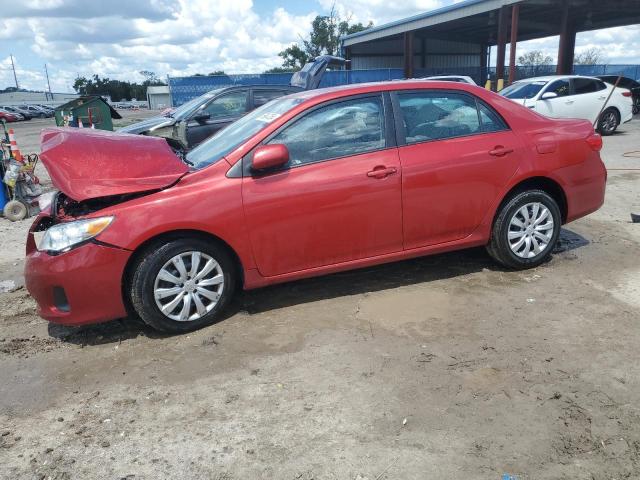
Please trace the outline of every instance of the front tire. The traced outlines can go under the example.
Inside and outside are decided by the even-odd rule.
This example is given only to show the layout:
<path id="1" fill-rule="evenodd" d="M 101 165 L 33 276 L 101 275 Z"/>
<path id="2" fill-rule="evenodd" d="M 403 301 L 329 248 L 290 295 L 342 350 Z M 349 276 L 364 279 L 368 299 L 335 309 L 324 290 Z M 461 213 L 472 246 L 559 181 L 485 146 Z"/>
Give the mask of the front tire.
<path id="1" fill-rule="evenodd" d="M 133 268 L 133 273 L 130 284 L 130 295 L 131 303 L 135 311 L 145 323 L 158 330 L 168 333 L 184 333 L 205 327 L 217 321 L 233 296 L 237 277 L 236 265 L 225 248 L 215 242 L 192 238 L 172 240 L 162 244 L 153 245 L 142 254 Z"/>
<path id="2" fill-rule="evenodd" d="M 515 269 L 524 269 L 536 267 L 548 259 L 552 252 L 558 240 L 562 221 L 560 210 L 555 200 L 545 192 L 540 190 L 529 190 L 515 195 L 503 204 L 494 222 L 491 239 L 487 247 L 489 254 L 499 263 L 508 268 Z"/>
<path id="3" fill-rule="evenodd" d="M 602 113 L 598 121 L 598 130 L 602 136 L 607 136 L 612 135 L 617 129 L 620 123 L 620 118 L 618 112 L 613 108 L 606 108 Z"/>

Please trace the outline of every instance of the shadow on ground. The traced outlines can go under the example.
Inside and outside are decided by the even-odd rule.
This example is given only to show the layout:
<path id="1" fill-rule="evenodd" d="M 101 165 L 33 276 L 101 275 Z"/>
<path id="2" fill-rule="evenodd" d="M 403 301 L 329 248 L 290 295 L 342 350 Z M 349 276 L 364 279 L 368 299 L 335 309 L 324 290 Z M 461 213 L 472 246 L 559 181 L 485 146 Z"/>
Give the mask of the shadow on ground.
<path id="1" fill-rule="evenodd" d="M 487 269 L 493 271 L 505 271 L 489 257 L 484 248 L 476 248 L 423 257 L 281 284 L 250 291 L 244 291 L 237 294 L 225 313 L 217 322 L 221 322 L 240 312 L 245 312 L 251 315 L 311 302 L 327 299 L 379 291 L 435 281 L 470 274 Z M 138 319 L 126 318 L 104 323 L 79 327 L 71 327 L 49 324 L 49 335 L 62 341 L 84 346 L 112 343 L 141 336 L 157 339 L 171 336 L 153 330 Z M 570 230 L 562 229 L 559 241 L 553 253 L 561 253 L 581 248 L 589 243 L 585 238 Z"/>

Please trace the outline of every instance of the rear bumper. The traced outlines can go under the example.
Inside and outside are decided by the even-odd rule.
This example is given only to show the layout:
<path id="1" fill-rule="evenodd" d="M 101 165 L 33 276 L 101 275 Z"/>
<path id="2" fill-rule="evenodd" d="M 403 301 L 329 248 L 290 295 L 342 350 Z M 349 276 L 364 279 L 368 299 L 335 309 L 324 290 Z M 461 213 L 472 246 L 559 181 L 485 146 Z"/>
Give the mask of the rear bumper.
<path id="1" fill-rule="evenodd" d="M 126 311 L 123 300 L 121 284 L 125 267 L 131 252 L 117 248 L 90 242 L 68 252 L 53 256 L 33 249 L 27 254 L 25 266 L 25 280 L 27 288 L 38 304 L 38 314 L 43 318 L 52 322 L 68 325 L 78 325 L 101 322 L 126 317 Z"/>
<path id="2" fill-rule="evenodd" d="M 564 168 L 559 176 L 564 177 L 565 192 L 567 197 L 567 223 L 587 215 L 596 211 L 604 204 L 607 176 L 607 171 L 605 166 L 600 158 L 599 154 L 593 153 L 588 160 L 583 163 Z"/>

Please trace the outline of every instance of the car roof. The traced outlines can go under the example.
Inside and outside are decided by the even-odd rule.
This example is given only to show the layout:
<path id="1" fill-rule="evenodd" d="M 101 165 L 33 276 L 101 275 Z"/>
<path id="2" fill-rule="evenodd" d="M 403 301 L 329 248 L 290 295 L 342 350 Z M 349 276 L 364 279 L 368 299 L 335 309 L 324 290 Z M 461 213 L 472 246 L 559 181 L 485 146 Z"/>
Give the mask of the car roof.
<path id="1" fill-rule="evenodd" d="M 292 94 L 290 97 L 295 98 L 299 98 L 305 101 L 315 99 L 319 97 L 328 98 L 370 93 L 382 91 L 422 89 L 463 90 L 472 93 L 484 89 L 478 86 L 464 83 L 418 79 L 408 79 L 406 80 L 400 80 L 351 84 L 303 91 Z"/>

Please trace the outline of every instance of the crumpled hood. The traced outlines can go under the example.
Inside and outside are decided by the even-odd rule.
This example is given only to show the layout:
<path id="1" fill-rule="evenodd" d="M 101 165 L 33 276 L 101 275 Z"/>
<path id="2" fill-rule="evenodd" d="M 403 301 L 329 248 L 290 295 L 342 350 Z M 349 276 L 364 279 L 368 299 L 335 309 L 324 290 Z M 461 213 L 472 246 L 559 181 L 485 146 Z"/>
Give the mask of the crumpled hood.
<path id="1" fill-rule="evenodd" d="M 174 153 L 163 138 L 131 135 L 91 129 L 65 128 L 45 128 L 41 135 L 41 151 L 40 158 L 50 175 L 54 187 L 76 201 L 129 193 L 135 193 L 158 189 L 171 185 L 187 172 L 188 168 Z"/>
<path id="2" fill-rule="evenodd" d="M 138 134 L 146 132 L 155 127 L 159 127 L 170 126 L 175 124 L 175 119 L 170 117 L 160 116 L 155 116 L 132 124 L 117 130 L 118 132 L 125 133 Z"/>

